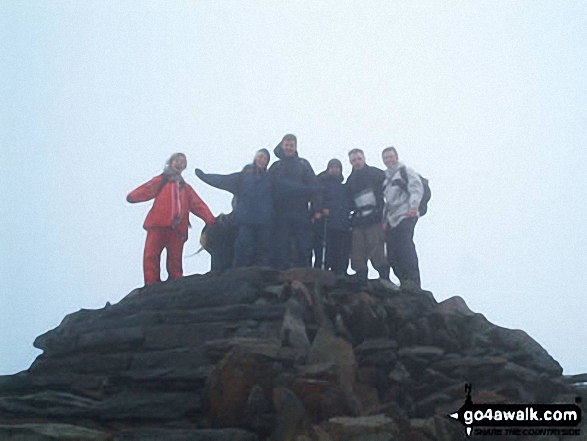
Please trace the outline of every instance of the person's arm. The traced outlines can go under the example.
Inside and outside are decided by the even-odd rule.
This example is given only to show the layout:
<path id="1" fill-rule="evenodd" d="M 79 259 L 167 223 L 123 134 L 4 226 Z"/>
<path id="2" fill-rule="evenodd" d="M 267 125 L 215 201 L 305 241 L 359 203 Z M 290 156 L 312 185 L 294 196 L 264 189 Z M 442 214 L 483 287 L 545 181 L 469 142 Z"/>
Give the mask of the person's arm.
<path id="1" fill-rule="evenodd" d="M 211 225 L 215 223 L 215 218 L 209 208 L 196 193 L 190 185 L 186 185 L 187 191 L 188 192 L 189 208 L 191 212 L 203 220 L 207 225 Z"/>
<path id="2" fill-rule="evenodd" d="M 424 193 L 423 185 L 419 176 L 413 169 L 406 167 L 407 181 L 407 190 L 409 194 L 409 207 L 408 216 L 413 217 L 417 215 L 419 206 Z"/>
<path id="3" fill-rule="evenodd" d="M 146 183 L 131 191 L 127 196 L 126 200 L 130 203 L 136 203 L 148 201 L 154 198 L 158 193 L 161 189 L 164 184 L 163 179 L 164 179 L 163 175 L 159 175 Z"/>
<path id="4" fill-rule="evenodd" d="M 233 194 L 237 194 L 239 190 L 242 178 L 242 172 L 238 172 L 226 175 L 218 174 L 208 174 L 197 168 L 195 171 L 196 176 L 209 185 L 219 189 L 227 191 Z"/>
<path id="5" fill-rule="evenodd" d="M 310 163 L 306 160 L 304 160 L 304 183 L 309 186 L 316 189 L 314 193 L 310 198 L 311 209 L 313 214 L 321 212 L 323 207 L 323 188 L 319 184 L 318 180 L 314 171 Z"/>
<path id="6" fill-rule="evenodd" d="M 385 197 L 385 190 L 387 185 L 391 185 L 391 184 L 384 172 L 384 179 L 382 184 L 383 206 L 382 221 L 382 225 L 383 231 L 387 231 L 388 227 L 389 227 L 387 219 L 388 209 L 387 203 Z"/>

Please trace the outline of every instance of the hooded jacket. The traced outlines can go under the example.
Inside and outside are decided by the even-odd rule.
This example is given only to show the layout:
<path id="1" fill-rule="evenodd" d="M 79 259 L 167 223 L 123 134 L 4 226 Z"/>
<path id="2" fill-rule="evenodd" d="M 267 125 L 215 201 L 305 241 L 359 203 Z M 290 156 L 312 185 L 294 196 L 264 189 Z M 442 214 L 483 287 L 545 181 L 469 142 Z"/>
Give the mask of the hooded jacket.
<path id="1" fill-rule="evenodd" d="M 414 170 L 400 162 L 398 162 L 385 171 L 384 194 L 385 199 L 384 218 L 388 223 L 391 228 L 396 227 L 403 219 L 407 218 L 407 214 L 410 208 L 415 208 L 417 214 L 420 202 L 423 196 L 424 189 L 420 177 Z M 405 169 L 407 178 L 407 182 L 402 178 L 401 168 Z"/>
<path id="2" fill-rule="evenodd" d="M 365 228 L 382 222 L 383 209 L 384 205 L 382 186 L 385 179 L 385 172 L 377 168 L 366 164 L 361 170 L 353 169 L 346 183 L 348 196 L 353 210 L 352 223 L 353 227 Z"/>
<path id="3" fill-rule="evenodd" d="M 267 225 L 271 224 L 273 211 L 273 200 L 271 179 L 266 170 L 260 170 L 252 164 L 249 164 L 240 172 L 225 175 L 217 174 L 207 174 L 196 168 L 196 175 L 203 181 L 212 186 L 229 192 L 235 195 L 236 199 L 236 206 L 234 209 L 235 222 L 240 225 Z"/>
<path id="4" fill-rule="evenodd" d="M 280 192 L 276 193 L 275 206 L 277 216 L 290 218 L 295 217 L 303 217 L 309 219 L 311 211 L 308 204 L 311 203 L 314 210 L 317 211 L 321 208 L 321 199 L 319 195 L 318 181 L 314 172 L 309 162 L 305 159 L 299 157 L 297 150 L 293 157 L 285 157 L 280 143 L 274 150 L 274 154 L 280 159 L 269 167 L 269 174 L 280 180 L 287 181 L 305 187 L 308 191 L 299 191 L 286 197 L 287 195 Z"/>
<path id="5" fill-rule="evenodd" d="M 344 179 L 342 174 L 336 176 L 328 174 L 328 169 L 319 174 L 317 177 L 319 184 L 322 189 L 322 207 L 329 210 L 328 223 L 327 229 L 343 231 L 348 231 L 350 228 L 350 213 L 351 209 L 346 188 L 342 183 Z"/>
<path id="6" fill-rule="evenodd" d="M 189 184 L 184 181 L 179 174 L 163 173 L 130 192 L 127 197 L 127 201 L 131 203 L 145 202 L 154 198 L 155 200 L 145 220 L 143 227 L 147 230 L 156 227 L 169 227 L 175 229 L 187 239 L 190 211 L 200 218 L 208 225 L 214 224 L 215 219 L 208 207 L 201 199 Z"/>

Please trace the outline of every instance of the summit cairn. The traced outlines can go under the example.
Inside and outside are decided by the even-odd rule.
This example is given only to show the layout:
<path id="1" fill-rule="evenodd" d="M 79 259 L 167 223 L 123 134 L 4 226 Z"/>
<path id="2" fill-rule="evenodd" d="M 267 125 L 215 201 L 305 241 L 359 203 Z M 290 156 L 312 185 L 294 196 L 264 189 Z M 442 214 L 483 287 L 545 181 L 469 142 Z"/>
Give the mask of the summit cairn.
<path id="1" fill-rule="evenodd" d="M 44 350 L 27 371 L 0 378 L 0 440 L 216 440 L 247 441 L 268 439 L 273 441 L 406 440 L 454 440 L 463 437 L 462 426 L 446 416 L 463 404 L 466 384 L 473 384 L 472 400 L 479 403 L 572 403 L 585 392 L 586 375 L 564 376 L 560 365 L 524 331 L 503 328 L 490 323 L 482 314 L 471 311 L 460 296 L 438 303 L 429 291 L 407 292 L 375 281 L 359 282 L 313 269 L 297 269 L 284 272 L 255 268 L 191 276 L 134 290 L 117 304 L 94 310 L 81 310 L 65 317 L 60 325 L 35 339 L 35 347 Z"/>

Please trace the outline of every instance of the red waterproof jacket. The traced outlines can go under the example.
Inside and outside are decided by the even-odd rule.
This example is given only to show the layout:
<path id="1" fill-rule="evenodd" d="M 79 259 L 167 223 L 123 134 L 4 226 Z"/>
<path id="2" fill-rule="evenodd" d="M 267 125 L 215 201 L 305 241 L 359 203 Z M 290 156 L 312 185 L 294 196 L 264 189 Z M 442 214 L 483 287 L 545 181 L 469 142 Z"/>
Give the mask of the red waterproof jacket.
<path id="1" fill-rule="evenodd" d="M 183 181 L 172 180 L 163 174 L 152 179 L 129 193 L 126 200 L 131 203 L 144 202 L 155 198 L 153 205 L 146 218 L 143 227 L 147 229 L 155 227 L 170 227 L 175 229 L 187 238 L 189 211 L 193 213 L 204 221 L 208 225 L 215 223 L 215 218 L 207 206 L 196 193 L 191 186 Z"/>

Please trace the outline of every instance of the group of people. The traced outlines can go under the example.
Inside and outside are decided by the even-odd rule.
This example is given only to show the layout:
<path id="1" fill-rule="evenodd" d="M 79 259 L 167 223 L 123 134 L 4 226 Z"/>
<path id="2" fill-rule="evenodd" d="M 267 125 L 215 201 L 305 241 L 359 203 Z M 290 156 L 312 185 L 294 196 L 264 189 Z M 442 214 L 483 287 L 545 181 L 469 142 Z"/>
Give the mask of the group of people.
<path id="1" fill-rule="evenodd" d="M 210 234 L 217 232 L 228 246 L 229 257 L 220 258 L 213 253 L 227 253 L 226 246 L 212 251 L 212 271 L 229 267 L 264 266 L 283 270 L 293 267 L 315 267 L 330 270 L 338 274 L 346 274 L 349 260 L 357 278 L 367 280 L 369 259 L 382 280 L 389 280 L 391 268 L 403 287 L 420 288 L 420 275 L 413 235 L 425 189 L 420 176 L 412 169 L 399 162 L 398 153 L 394 147 L 386 147 L 381 154 L 386 171 L 366 164 L 364 152 L 359 149 L 350 150 L 349 157 L 352 171 L 345 184 L 339 159 L 331 159 L 324 171 L 316 176 L 310 163 L 298 155 L 296 135 L 287 134 L 273 150 L 278 159 L 268 168 L 270 153 L 265 148 L 256 152 L 252 163 L 235 173 L 226 175 L 210 174 L 196 168 L 196 175 L 205 183 L 233 194 L 233 211 L 230 215 L 234 228 L 234 234 L 222 227 L 222 217 L 215 217 L 193 189 L 180 175 L 188 164 L 185 155 L 178 152 L 169 158 L 162 174 L 132 191 L 126 199 L 132 203 L 156 199 L 143 225 L 147 232 L 143 261 L 145 285 L 160 281 L 159 267 L 162 250 L 167 248 L 167 268 L 170 279 L 182 277 L 182 250 L 187 237 L 189 211 L 201 218 Z"/>

